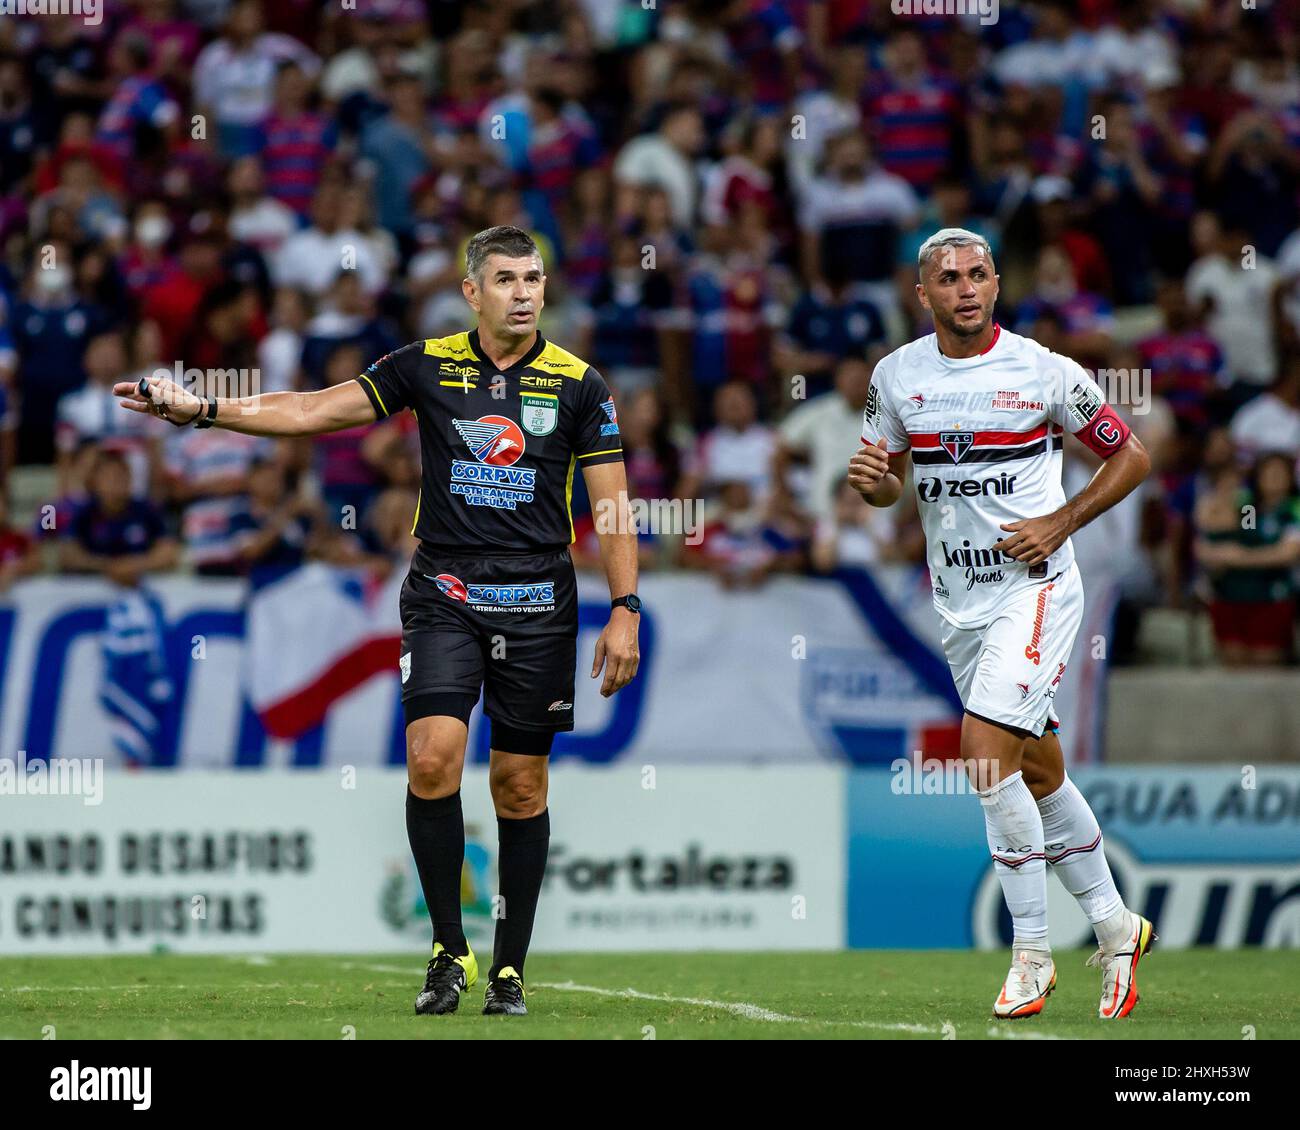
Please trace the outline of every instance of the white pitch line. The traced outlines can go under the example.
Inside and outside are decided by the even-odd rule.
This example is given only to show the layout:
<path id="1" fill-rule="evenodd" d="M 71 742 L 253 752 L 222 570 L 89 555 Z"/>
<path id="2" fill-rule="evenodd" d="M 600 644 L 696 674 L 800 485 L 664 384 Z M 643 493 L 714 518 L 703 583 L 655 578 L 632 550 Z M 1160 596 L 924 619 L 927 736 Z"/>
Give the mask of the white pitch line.
<path id="1" fill-rule="evenodd" d="M 1019 1030 L 994 1026 L 990 1026 L 987 1031 L 988 1038 L 1018 1040 L 1059 1040 L 1064 1038 L 1058 1035 L 1030 1030 Z"/>
<path id="2" fill-rule="evenodd" d="M 569 981 L 560 983 L 538 982 L 536 987 L 561 991 L 585 993 L 609 997 L 688 1005 L 725 1011 L 746 1019 L 768 1022 L 805 1024 L 813 1023 L 879 1030 L 900 1031 L 922 1034 L 938 1034 L 942 1029 L 921 1024 L 825 1020 L 788 1015 L 745 1002 L 729 1002 L 702 998 L 680 997 L 664 994 L 653 994 L 630 988 L 617 990 L 579 984 Z"/>
<path id="3" fill-rule="evenodd" d="M 726 1011 L 746 1019 L 772 1023 L 817 1023 L 885 1031 L 898 1031 L 919 1034 L 938 1034 L 943 1030 L 935 1026 L 916 1024 L 857 1021 L 816 1020 L 779 1013 L 748 1002 L 729 1002 L 700 998 L 679 997 L 663 994 L 653 994 L 630 988 L 619 990 L 583 985 L 569 981 L 560 983 L 536 982 L 535 987 L 555 990 L 629 999 L 647 1000 L 659 1003 L 680 1004 Z M 343 968 L 356 968 L 375 972 L 410 974 L 411 970 L 391 965 L 374 963 L 343 963 Z"/>

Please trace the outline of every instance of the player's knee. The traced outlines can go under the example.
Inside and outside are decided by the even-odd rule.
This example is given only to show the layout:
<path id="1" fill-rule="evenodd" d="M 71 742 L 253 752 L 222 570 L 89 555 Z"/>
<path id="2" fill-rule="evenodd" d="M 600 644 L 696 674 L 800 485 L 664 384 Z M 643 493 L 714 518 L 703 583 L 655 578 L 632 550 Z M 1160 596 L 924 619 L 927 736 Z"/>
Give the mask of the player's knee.
<path id="1" fill-rule="evenodd" d="M 546 781 L 542 774 L 526 770 L 512 769 L 493 774 L 491 778 L 491 791 L 497 816 L 508 819 L 526 819 L 538 815 L 546 809 Z"/>
<path id="2" fill-rule="evenodd" d="M 412 790 L 417 796 L 429 798 L 452 794 L 459 786 L 461 752 L 445 741 L 439 741 L 435 735 L 418 730 L 408 735 L 407 750 L 408 779 Z"/>

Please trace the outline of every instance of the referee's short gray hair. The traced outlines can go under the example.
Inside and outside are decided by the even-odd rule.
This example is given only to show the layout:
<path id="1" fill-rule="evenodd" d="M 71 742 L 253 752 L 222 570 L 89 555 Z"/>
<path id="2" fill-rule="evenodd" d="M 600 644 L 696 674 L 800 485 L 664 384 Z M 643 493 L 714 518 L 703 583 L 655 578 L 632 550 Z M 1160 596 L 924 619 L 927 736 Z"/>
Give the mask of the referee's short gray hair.
<path id="1" fill-rule="evenodd" d="M 536 243 L 528 233 L 514 226 L 502 225 L 485 229 L 475 234 L 469 241 L 466 251 L 467 275 L 479 286 L 483 286 L 483 273 L 489 256 L 496 254 L 511 258 L 521 258 L 535 255 L 541 264 L 541 255 Z"/>
<path id="2" fill-rule="evenodd" d="M 991 246 L 985 237 L 967 229 L 957 228 L 945 228 L 937 231 L 924 241 L 918 252 L 918 277 L 922 274 L 926 264 L 936 251 L 944 247 L 976 246 L 982 247 L 991 260 Z"/>

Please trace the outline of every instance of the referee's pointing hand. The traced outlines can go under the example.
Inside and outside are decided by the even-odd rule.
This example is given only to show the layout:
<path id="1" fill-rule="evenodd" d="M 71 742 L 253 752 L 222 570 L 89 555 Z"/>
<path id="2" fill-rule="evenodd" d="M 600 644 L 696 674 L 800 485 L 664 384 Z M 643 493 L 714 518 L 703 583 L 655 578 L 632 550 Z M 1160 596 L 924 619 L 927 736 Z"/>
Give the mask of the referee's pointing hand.
<path id="1" fill-rule="evenodd" d="M 113 392 L 122 407 L 139 413 L 151 413 L 174 424 L 191 423 L 204 407 L 204 400 L 168 378 L 152 375 L 137 381 L 118 382 L 113 385 Z"/>

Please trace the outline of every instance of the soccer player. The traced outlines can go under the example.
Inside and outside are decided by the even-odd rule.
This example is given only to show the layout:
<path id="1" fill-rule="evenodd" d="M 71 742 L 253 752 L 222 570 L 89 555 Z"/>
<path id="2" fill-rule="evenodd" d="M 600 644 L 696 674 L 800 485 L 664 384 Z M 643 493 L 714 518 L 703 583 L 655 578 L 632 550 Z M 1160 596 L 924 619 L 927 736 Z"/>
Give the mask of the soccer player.
<path id="1" fill-rule="evenodd" d="M 574 467 L 581 467 L 593 506 L 611 597 L 611 615 L 596 644 L 592 677 L 604 671 L 601 694 L 608 697 L 632 681 L 639 663 L 636 537 L 630 519 L 617 416 L 609 389 L 596 369 L 545 339 L 538 330 L 546 279 L 537 247 L 525 231 L 494 226 L 469 241 L 463 294 L 478 318 L 477 330 L 416 342 L 379 359 L 355 379 L 315 392 L 279 392 L 237 399 L 202 398 L 159 376 L 114 386 L 125 407 L 184 425 L 223 427 L 254 435 L 305 436 L 359 426 L 410 408 L 419 422 L 423 478 L 412 530 L 420 541 L 401 594 L 402 640 L 399 665 L 406 722 L 408 835 L 434 928 L 433 954 L 415 1012 L 452 1013 L 478 976 L 478 964 L 462 929 L 460 897 L 465 838 L 460 792 L 468 720 L 483 688 L 485 713 L 491 722 L 490 787 L 498 819 L 500 908 L 483 1012 L 524 1015 L 524 966 L 548 852 L 547 760 L 555 733 L 573 729 L 578 595 L 569 550 L 573 532 L 569 507 Z"/>
<path id="2" fill-rule="evenodd" d="M 1101 1018 L 1127 1016 L 1137 1003 L 1136 966 L 1155 938 L 1151 923 L 1124 906 L 1105 859 L 1099 826 L 1086 800 L 1066 775 L 1053 703 L 1082 617 L 1083 591 L 1069 536 L 1128 495 L 1149 472 L 1149 456 L 1080 365 L 997 325 L 992 318 L 1000 284 L 987 240 L 965 229 L 945 228 L 932 235 L 919 249 L 918 301 L 931 312 L 936 333 L 904 345 L 876 365 L 865 411 L 862 448 L 850 459 L 849 481 L 872 506 L 890 506 L 902 494 L 909 451 L 926 540 L 934 603 L 943 623 L 943 644 L 964 708 L 960 750 L 981 800 L 989 848 L 1014 925 L 1013 962 L 993 1008 L 999 1019 L 1038 1014 L 1057 981 L 1048 939 L 1046 867 L 1049 863 L 1092 922 L 1100 948 L 1088 963 L 1102 966 Z M 1085 489 L 1067 501 L 1061 486 L 1063 432 L 1067 428 L 1105 461 Z"/>

